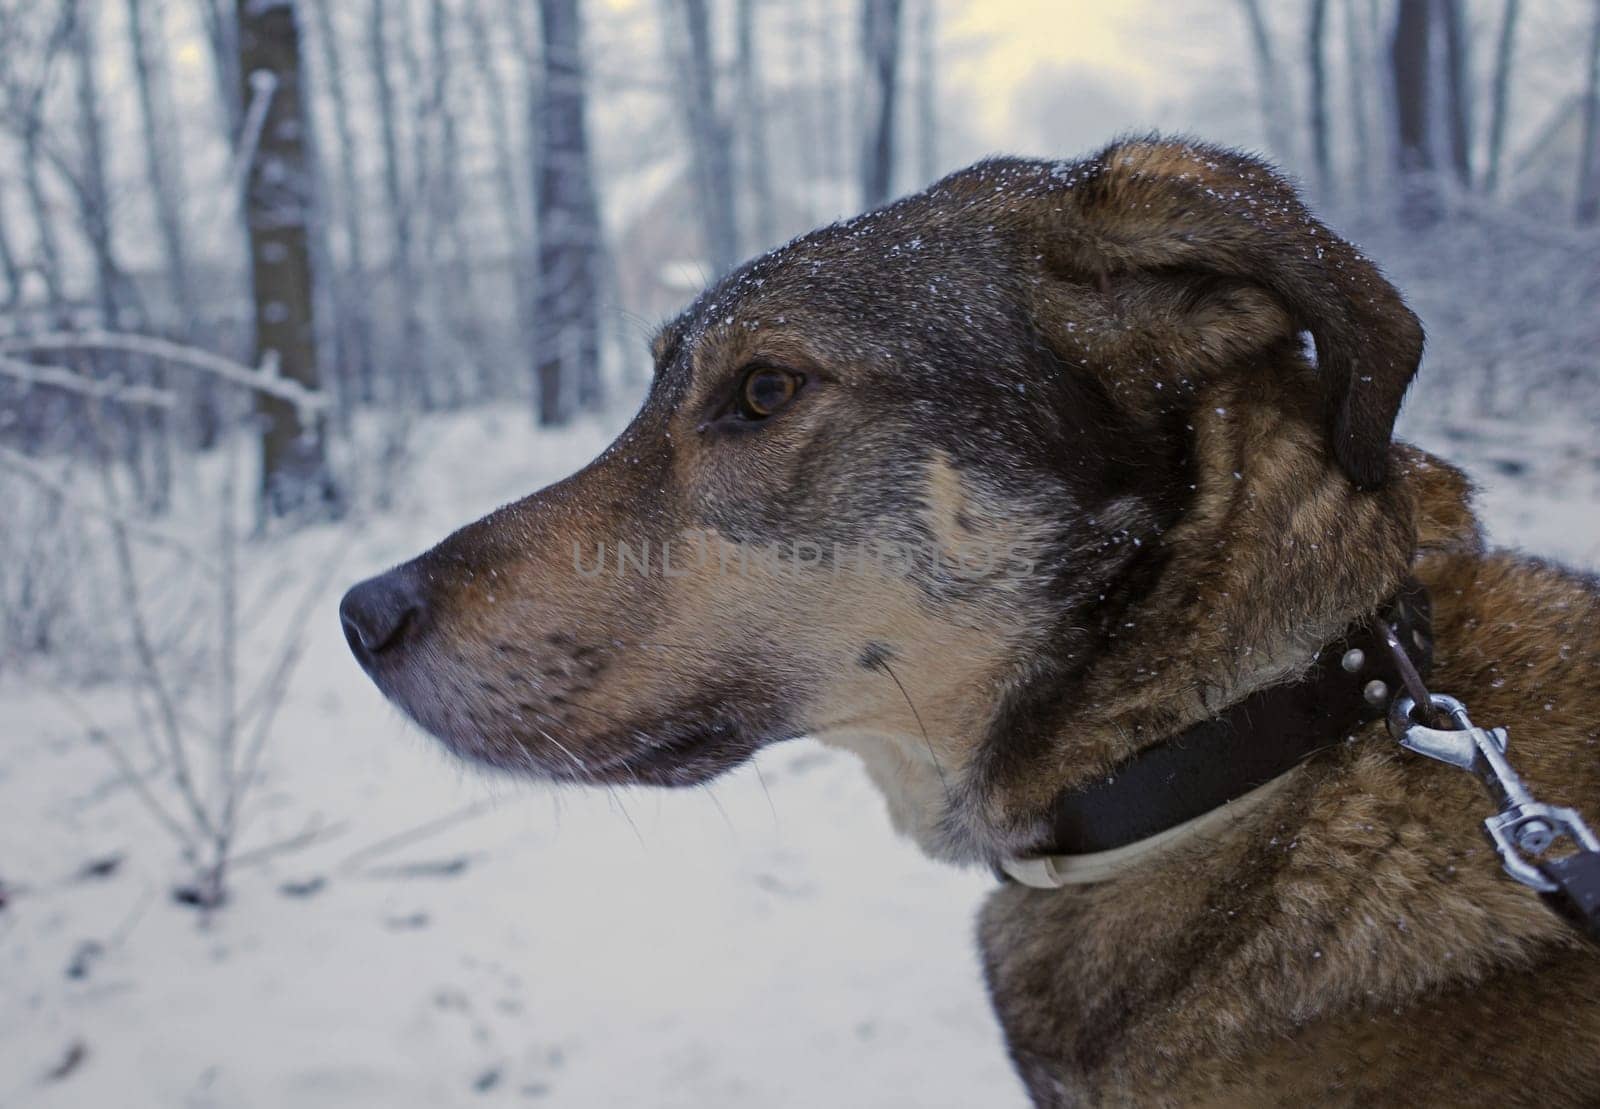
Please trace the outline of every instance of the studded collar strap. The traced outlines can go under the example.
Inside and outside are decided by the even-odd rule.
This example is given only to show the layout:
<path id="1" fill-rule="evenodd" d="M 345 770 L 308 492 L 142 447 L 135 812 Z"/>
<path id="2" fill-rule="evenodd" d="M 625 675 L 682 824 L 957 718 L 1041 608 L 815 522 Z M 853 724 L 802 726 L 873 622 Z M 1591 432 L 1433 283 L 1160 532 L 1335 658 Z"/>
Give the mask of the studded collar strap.
<path id="1" fill-rule="evenodd" d="M 1433 643 L 1429 597 L 1419 582 L 1408 580 L 1394 599 L 1375 616 L 1353 624 L 1320 651 L 1313 664 L 1299 679 L 1259 690 L 1219 714 L 1128 758 L 1096 783 L 1060 794 L 1052 804 L 1049 838 L 1027 857 L 1003 861 L 1001 873 L 1025 884 L 1047 888 L 1103 880 L 1152 849 L 1243 812 L 1269 793 L 1283 775 L 1318 752 L 1340 743 L 1364 725 L 1382 718 L 1404 679 L 1383 639 L 1392 630 L 1424 676 L 1432 665 Z"/>

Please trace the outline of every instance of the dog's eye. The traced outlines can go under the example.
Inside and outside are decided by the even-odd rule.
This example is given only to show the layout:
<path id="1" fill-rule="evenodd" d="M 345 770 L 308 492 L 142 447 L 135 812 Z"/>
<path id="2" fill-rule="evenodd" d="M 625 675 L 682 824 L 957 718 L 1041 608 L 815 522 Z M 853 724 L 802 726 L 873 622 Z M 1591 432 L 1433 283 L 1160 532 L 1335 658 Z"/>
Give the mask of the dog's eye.
<path id="1" fill-rule="evenodd" d="M 738 397 L 738 413 L 747 420 L 763 420 L 775 414 L 791 401 L 805 380 L 802 376 L 787 370 L 769 367 L 756 367 L 747 372 L 740 386 Z"/>

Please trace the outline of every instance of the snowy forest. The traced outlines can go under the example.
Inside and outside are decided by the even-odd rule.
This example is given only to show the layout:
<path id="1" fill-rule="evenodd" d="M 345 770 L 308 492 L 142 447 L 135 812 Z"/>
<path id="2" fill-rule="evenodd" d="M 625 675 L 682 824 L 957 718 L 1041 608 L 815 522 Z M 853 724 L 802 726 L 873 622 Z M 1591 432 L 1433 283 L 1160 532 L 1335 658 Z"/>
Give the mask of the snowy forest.
<path id="1" fill-rule="evenodd" d="M 942 871 L 897 841 L 850 760 L 790 744 L 710 789 L 675 795 L 517 785 L 456 766 L 385 706 L 344 651 L 334 613 L 341 588 L 588 461 L 627 420 L 649 383 L 649 336 L 711 279 L 806 230 L 885 203 L 991 152 L 1075 158 L 1128 131 L 1183 132 L 1261 152 L 1295 176 L 1318 211 L 1385 268 L 1428 326 L 1429 349 L 1400 431 L 1469 468 L 1494 537 L 1594 569 L 1600 560 L 1600 0 L 1222 0 L 1094 5 L 1043 0 L 0 0 L 0 1105 L 862 1104 L 860 1090 L 895 1090 L 882 1104 L 993 1104 L 994 1089 L 1015 1090 L 967 940 L 982 875 Z M 764 998 L 831 1032 L 795 1051 Z"/>

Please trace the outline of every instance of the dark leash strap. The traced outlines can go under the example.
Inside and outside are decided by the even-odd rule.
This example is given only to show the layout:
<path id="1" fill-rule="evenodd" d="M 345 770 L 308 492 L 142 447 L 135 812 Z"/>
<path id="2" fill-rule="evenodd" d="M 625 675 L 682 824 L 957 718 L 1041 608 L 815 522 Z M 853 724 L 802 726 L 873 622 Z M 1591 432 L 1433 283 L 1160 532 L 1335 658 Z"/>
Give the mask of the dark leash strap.
<path id="1" fill-rule="evenodd" d="M 1582 850 L 1542 865 L 1540 870 L 1556 886 L 1554 890 L 1540 894 L 1547 904 L 1594 943 L 1600 944 L 1600 850 Z"/>

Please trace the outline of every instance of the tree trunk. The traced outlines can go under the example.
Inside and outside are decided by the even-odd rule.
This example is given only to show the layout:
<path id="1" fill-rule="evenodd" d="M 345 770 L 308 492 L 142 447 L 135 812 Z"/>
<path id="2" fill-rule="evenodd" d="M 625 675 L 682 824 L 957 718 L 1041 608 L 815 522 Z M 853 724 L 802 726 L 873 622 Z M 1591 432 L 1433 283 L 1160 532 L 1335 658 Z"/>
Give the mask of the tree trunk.
<path id="1" fill-rule="evenodd" d="M 461 150 L 453 97 L 455 86 L 453 66 L 452 20 L 444 0 L 428 0 L 426 25 L 428 89 L 422 103 L 418 128 L 418 196 L 423 199 L 426 221 L 423 238 L 423 256 L 427 261 L 427 300 L 435 305 L 443 331 L 452 344 L 443 374 L 435 374 L 449 391 L 448 403 L 455 405 L 485 392 L 486 371 L 482 363 L 470 267 L 461 210 Z M 422 72 L 421 57 L 412 72 Z"/>
<path id="2" fill-rule="evenodd" d="M 1505 0 L 1498 35 L 1491 96 L 1491 112 L 1488 141 L 1487 166 L 1483 184 L 1486 192 L 1493 193 L 1498 188 L 1502 162 L 1506 127 L 1509 116 L 1511 78 L 1515 53 L 1515 39 L 1521 7 L 1520 0 Z"/>
<path id="3" fill-rule="evenodd" d="M 518 158 L 525 155 L 513 139 L 509 94 L 499 69 L 494 62 L 494 41 L 483 5 L 486 0 L 474 0 L 465 11 L 473 68 L 481 78 L 493 157 L 493 182 L 504 236 L 503 245 L 508 254 L 512 335 L 521 352 L 521 359 L 498 359 L 500 363 L 524 361 L 532 365 L 534 348 L 531 338 L 531 319 L 535 300 L 532 288 L 531 234 L 524 191 L 515 166 Z M 511 384 L 498 372 L 490 386 L 494 396 L 503 395 Z M 519 375 L 514 383 L 519 389 L 525 379 Z M 518 34 L 519 52 L 527 47 Z M 508 18 L 515 19 L 515 13 L 508 13 Z"/>
<path id="4" fill-rule="evenodd" d="M 162 103 L 157 91 L 157 61 L 146 25 L 146 0 L 127 0 L 128 34 L 133 59 L 136 90 L 142 118 L 146 170 L 155 211 L 169 293 L 176 316 L 175 335 L 184 338 L 191 337 L 195 324 L 195 303 L 182 212 L 186 194 L 181 177 L 182 163 L 171 140 L 176 125 L 161 111 Z"/>
<path id="5" fill-rule="evenodd" d="M 525 198 L 516 169 L 516 152 L 509 110 L 510 98 L 500 71 L 494 62 L 494 38 L 483 5 L 487 0 L 475 0 L 466 8 L 466 20 L 474 68 L 483 82 L 488 124 L 494 150 L 494 184 L 508 246 L 519 253 L 529 234 Z M 518 298 L 518 305 L 531 303 Z"/>
<path id="6" fill-rule="evenodd" d="M 535 202 L 538 245 L 538 287 L 535 325 L 538 419 L 543 425 L 561 424 L 571 416 L 573 396 L 580 407 L 597 407 L 601 400 L 598 300 L 602 248 L 586 121 L 586 66 L 583 58 L 578 0 L 539 0 L 545 77 L 537 132 Z"/>
<path id="7" fill-rule="evenodd" d="M 537 210 L 539 183 L 539 160 L 545 145 L 541 135 L 544 124 L 544 96 L 545 74 L 541 31 L 524 18 L 530 6 L 523 0 L 500 0 L 503 20 L 510 28 L 512 41 L 520 67 L 519 76 L 523 94 L 522 172 L 526 178 L 524 216 L 526 231 L 518 241 L 516 318 L 525 364 L 532 379 L 535 410 L 539 411 L 538 375 L 541 353 L 539 330 L 540 263 L 538 237 L 541 224 Z M 525 378 L 515 384 L 520 388 L 528 384 Z"/>
<path id="8" fill-rule="evenodd" d="M 917 24 L 917 82 L 915 91 L 918 129 L 918 178 L 921 185 L 931 183 L 938 174 L 940 163 L 938 143 L 937 68 L 937 0 L 921 0 Z"/>
<path id="9" fill-rule="evenodd" d="M 861 48 L 867 79 L 866 96 L 868 125 L 865 135 L 862 163 L 862 201 L 866 208 L 882 205 L 893 195 L 896 143 L 896 114 L 899 62 L 901 51 L 902 0 L 862 0 Z"/>
<path id="10" fill-rule="evenodd" d="M 1370 44 L 1356 9 L 1356 0 L 1345 0 L 1344 13 L 1347 77 L 1350 93 L 1350 111 L 1354 144 L 1354 173 L 1358 194 L 1364 199 L 1370 196 L 1372 183 L 1371 148 L 1371 109 L 1368 97 L 1368 84 L 1372 76 Z"/>
<path id="11" fill-rule="evenodd" d="M 422 370 L 425 338 L 421 318 L 420 290 L 414 260 L 414 222 L 413 199 L 406 189 L 399 126 L 398 95 L 392 73 L 387 15 L 395 9 L 403 19 L 405 10 L 394 8 L 392 0 L 373 0 L 369 16 L 369 48 L 377 101 L 383 161 L 382 176 L 389 231 L 388 273 L 395 311 L 401 319 L 400 349 L 394 353 L 392 396 L 403 409 L 413 410 L 425 404 L 426 390 Z"/>
<path id="12" fill-rule="evenodd" d="M 313 178 L 306 144 L 309 126 L 301 77 L 300 37 L 293 0 L 237 0 L 240 103 L 249 103 L 256 88 L 272 87 L 259 144 L 246 178 L 245 219 L 249 240 L 250 272 L 258 363 L 275 359 L 280 375 L 315 391 L 320 385 L 315 338 L 309 231 L 313 214 Z M 326 461 L 321 423 L 302 424 L 297 408 L 279 398 L 262 395 L 258 400 L 261 422 L 261 503 L 267 515 L 330 514 L 337 509 L 336 493 Z"/>
<path id="13" fill-rule="evenodd" d="M 1287 121 L 1291 116 L 1287 97 L 1282 87 L 1270 34 L 1259 0 L 1240 0 L 1251 39 L 1262 118 L 1268 147 L 1278 158 L 1287 158 L 1293 153 L 1293 142 Z"/>
<path id="14" fill-rule="evenodd" d="M 139 300 L 117 260 L 114 248 L 108 154 L 97 69 L 100 59 L 95 20 L 101 9 L 82 0 L 70 0 L 68 9 L 72 18 L 70 44 L 76 68 L 75 98 L 81 162 L 74 172 L 65 169 L 77 201 L 80 225 L 89 246 L 94 272 L 94 300 L 102 326 L 115 331 L 124 325 L 123 312 Z M 157 409 L 127 415 L 126 461 L 138 501 L 146 511 L 163 513 L 169 503 L 172 481 L 171 445 L 167 419 Z M 108 355 L 95 359 L 96 371 L 131 378 L 159 387 L 164 385 L 158 368 L 137 372 L 134 359 L 121 355 Z"/>
<path id="15" fill-rule="evenodd" d="M 1461 186 L 1470 186 L 1472 179 L 1471 148 L 1471 100 L 1470 47 L 1461 0 L 1438 0 L 1440 17 L 1445 39 L 1446 88 L 1448 104 L 1448 132 L 1451 166 Z"/>
<path id="16" fill-rule="evenodd" d="M 0 312 L 8 312 L 16 308 L 22 295 L 23 274 L 15 252 L 5 220 L 0 219 L 0 274 L 3 274 L 6 282 L 6 295 L 0 302 Z M 0 211 L 4 210 L 5 205 L 3 191 L 4 182 L 0 180 Z"/>
<path id="17" fill-rule="evenodd" d="M 121 269 L 116 259 L 112 238 L 106 146 L 96 71 L 96 47 L 93 24 L 94 6 L 79 0 L 72 0 L 75 15 L 71 42 L 76 66 L 76 100 L 83 161 L 76 189 L 79 210 L 95 269 L 95 297 L 105 328 L 116 329 L 119 324 L 119 290 L 122 283 Z"/>
<path id="18" fill-rule="evenodd" d="M 242 81 L 239 68 L 240 50 L 238 40 L 238 25 L 233 13 L 224 6 L 226 0 L 197 0 L 210 48 L 223 116 L 230 148 L 236 144 L 242 130 L 243 118 L 250 91 L 247 84 Z"/>
<path id="19" fill-rule="evenodd" d="M 308 6 L 315 24 L 327 78 L 336 150 L 338 206 L 345 238 L 345 263 L 335 279 L 336 339 L 340 370 L 346 377 L 347 395 L 367 404 L 376 400 L 372 329 L 369 305 L 372 289 L 362 214 L 364 210 L 356 174 L 357 145 L 340 43 L 329 11 L 336 0 L 310 0 Z"/>
<path id="20" fill-rule="evenodd" d="M 65 325 L 68 312 L 64 284 L 60 244 L 42 174 L 43 144 L 43 123 L 37 103 L 22 123 L 22 177 L 34 225 L 39 272 L 44 283 L 53 326 Z"/>
<path id="21" fill-rule="evenodd" d="M 44 100 L 55 61 L 67 48 L 73 32 L 74 10 L 63 6 L 36 60 L 37 77 L 30 81 L 8 80 L 4 95 L 8 124 L 15 132 L 21 148 L 20 174 L 25 198 L 33 227 L 34 263 L 45 286 L 51 326 L 66 326 L 68 309 L 65 296 L 60 243 L 43 178 L 43 161 L 46 157 Z"/>
<path id="22" fill-rule="evenodd" d="M 759 0 L 736 0 L 736 79 L 745 163 L 743 175 L 749 186 L 750 218 L 746 231 L 749 238 L 744 251 L 749 255 L 775 246 L 777 235 L 769 158 L 766 144 L 768 121 L 765 109 L 756 16 Z"/>
<path id="23" fill-rule="evenodd" d="M 145 23 L 147 13 L 145 0 L 127 0 L 128 38 L 134 65 L 135 86 L 141 114 L 147 177 L 155 212 L 172 314 L 167 327 L 179 339 L 192 340 L 197 324 L 195 299 L 182 214 L 185 196 L 180 159 L 175 148 L 176 122 L 160 92 L 160 64 Z M 188 389 L 198 443 L 209 447 L 215 440 L 217 423 L 216 400 L 210 382 L 193 383 Z M 159 506 L 165 508 L 170 477 L 170 427 L 165 417 L 151 412 L 150 428 L 161 473 Z M 167 384 L 159 368 L 151 374 L 155 385 Z M 155 10 L 158 26 L 156 41 L 160 42 L 159 21 L 162 0 L 157 0 Z"/>
<path id="24" fill-rule="evenodd" d="M 856 182 L 850 179 L 856 153 L 851 126 L 857 121 L 846 118 L 845 100 L 846 78 L 836 21 L 830 17 L 817 20 L 811 38 L 816 50 L 815 82 L 818 89 L 818 132 L 815 136 L 821 167 L 822 187 L 816 190 L 817 199 L 810 222 L 832 219 L 853 206 L 856 198 Z M 792 10 L 801 11 L 798 4 Z"/>
<path id="25" fill-rule="evenodd" d="M 453 51 L 449 34 L 452 7 L 443 0 L 432 0 L 431 10 L 438 92 L 442 109 L 440 120 L 440 153 L 444 163 L 437 181 L 438 193 L 437 210 L 446 221 L 451 248 L 448 282 L 456 299 L 458 326 L 466 340 L 470 341 L 477 368 L 472 386 L 480 398 L 494 393 L 493 358 L 486 359 L 483 344 L 483 320 L 479 307 L 485 299 L 477 293 L 472 248 L 467 235 L 468 225 L 463 209 L 467 195 L 463 172 L 463 156 L 456 102 L 467 95 L 458 84 L 452 63 Z"/>
<path id="26" fill-rule="evenodd" d="M 1580 150 L 1580 168 L 1575 219 L 1581 225 L 1590 225 L 1600 219 L 1600 0 L 1595 0 L 1595 8 L 1588 52 L 1584 99 L 1582 140 Z"/>
<path id="27" fill-rule="evenodd" d="M 1328 204 L 1333 194 L 1333 175 L 1331 159 L 1330 124 L 1328 109 L 1328 81 L 1325 46 L 1329 4 L 1327 0 L 1311 0 L 1307 44 L 1310 81 L 1309 125 L 1314 163 L 1321 201 Z"/>
<path id="28" fill-rule="evenodd" d="M 716 61 L 713 47 L 708 0 L 669 0 L 681 15 L 686 50 L 671 50 L 682 85 L 681 100 L 689 142 L 697 206 L 701 222 L 707 259 L 715 277 L 728 272 L 740 261 L 734 173 L 730 153 L 730 130 L 718 109 L 716 91 Z"/>
<path id="29" fill-rule="evenodd" d="M 1433 180 L 1434 162 L 1431 143 L 1429 91 L 1431 33 L 1430 16 L 1433 0 L 1400 0 L 1391 44 L 1390 57 L 1395 106 L 1397 178 L 1402 219 L 1415 228 L 1435 223 L 1440 214 Z"/>

